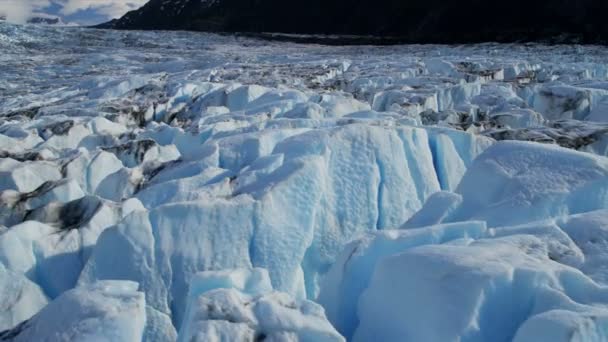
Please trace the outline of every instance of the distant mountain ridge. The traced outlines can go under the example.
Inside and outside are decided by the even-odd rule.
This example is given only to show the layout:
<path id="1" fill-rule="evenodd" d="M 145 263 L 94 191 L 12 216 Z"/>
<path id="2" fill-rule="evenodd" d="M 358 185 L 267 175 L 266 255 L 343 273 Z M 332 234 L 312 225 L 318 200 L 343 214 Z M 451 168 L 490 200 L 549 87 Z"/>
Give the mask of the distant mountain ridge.
<path id="1" fill-rule="evenodd" d="M 141 8 L 130 12 L 121 18 L 98 26 L 103 28 L 157 30 L 183 30 L 257 33 L 272 32 L 311 34 L 366 35 L 385 37 L 398 37 L 403 41 L 423 43 L 462 43 L 492 41 L 504 42 L 521 41 L 546 41 L 592 43 L 606 43 L 608 39 L 608 27 L 605 23 L 605 16 L 608 11 L 608 0 L 516 0 L 499 2 L 478 0 L 305 0 L 284 1 L 279 0 L 151 0 Z"/>
<path id="2" fill-rule="evenodd" d="M 65 25 L 61 18 L 57 17 L 46 17 L 37 16 L 35 17 L 29 18 L 27 22 L 31 24 L 37 24 L 56 25 Z"/>
<path id="3" fill-rule="evenodd" d="M 35 15 L 27 19 L 26 23 L 31 24 L 54 25 L 62 26 L 67 25 L 60 17 L 45 14 L 37 13 Z M 0 15 L 0 21 L 6 21 L 6 17 L 2 15 Z"/>

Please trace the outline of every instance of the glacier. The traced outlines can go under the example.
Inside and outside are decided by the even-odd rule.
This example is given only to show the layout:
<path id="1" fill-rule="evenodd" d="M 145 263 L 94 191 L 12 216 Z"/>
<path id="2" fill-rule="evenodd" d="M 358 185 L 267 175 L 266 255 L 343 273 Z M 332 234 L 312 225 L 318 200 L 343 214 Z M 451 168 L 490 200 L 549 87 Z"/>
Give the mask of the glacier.
<path id="1" fill-rule="evenodd" d="M 146 321 L 144 294 L 137 291 L 137 283 L 122 281 L 104 281 L 85 287 L 68 290 L 28 320 L 22 322 L 11 330 L 4 331 L 0 335 L 1 340 L 26 341 L 44 340 L 53 341 L 65 341 L 69 340 L 80 341 L 141 341 Z"/>
<path id="2" fill-rule="evenodd" d="M 602 46 L 516 44 L 356 46 L 305 45 L 202 33 L 117 31 L 31 25 L 18 26 L 0 22 L 0 308 L 0 340 L 101 341 L 370 341 L 607 341 L 608 333 L 608 55 Z"/>
<path id="3" fill-rule="evenodd" d="M 325 317 L 323 308 L 310 300 L 296 301 L 287 294 L 274 291 L 267 270 L 255 267 L 254 269 L 239 269 L 201 272 L 192 279 L 189 294 L 188 307 L 185 312 L 186 320 L 181 328 L 178 341 L 217 341 L 232 340 L 329 341 L 342 342 L 345 338 L 338 334 Z"/>

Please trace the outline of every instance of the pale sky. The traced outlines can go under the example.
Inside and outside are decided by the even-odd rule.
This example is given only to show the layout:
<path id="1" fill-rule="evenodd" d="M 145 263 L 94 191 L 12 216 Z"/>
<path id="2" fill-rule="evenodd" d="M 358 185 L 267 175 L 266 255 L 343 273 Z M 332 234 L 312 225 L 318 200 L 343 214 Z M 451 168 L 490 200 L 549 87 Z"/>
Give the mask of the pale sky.
<path id="1" fill-rule="evenodd" d="M 101 23 L 113 18 L 120 17 L 128 11 L 138 8 L 149 0 L 0 0 L 0 15 L 6 16 L 9 21 L 19 23 L 24 22 L 27 18 L 40 13 L 55 15 L 62 17 L 64 21 L 86 25 Z"/>

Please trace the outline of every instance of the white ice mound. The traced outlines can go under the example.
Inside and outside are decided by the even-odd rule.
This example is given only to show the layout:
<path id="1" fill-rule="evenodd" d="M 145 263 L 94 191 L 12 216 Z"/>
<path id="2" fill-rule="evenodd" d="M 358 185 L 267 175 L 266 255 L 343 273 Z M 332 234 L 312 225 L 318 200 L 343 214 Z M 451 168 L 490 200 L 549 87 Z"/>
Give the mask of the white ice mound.
<path id="1" fill-rule="evenodd" d="M 556 309 L 535 316 L 527 320 L 519 329 L 513 340 L 515 342 L 536 342 L 540 341 L 553 342 L 600 342 L 608 340 L 608 333 L 605 328 L 608 324 L 608 316 L 604 310 L 591 310 L 588 312 L 578 312 Z"/>
<path id="2" fill-rule="evenodd" d="M 573 318 L 578 319 L 594 314 L 605 318 L 608 312 L 605 307 L 608 300 L 608 288 L 599 286 L 579 271 L 550 260 L 546 243 L 538 238 L 530 235 L 515 235 L 509 237 L 479 240 L 470 244 L 451 244 L 418 247 L 382 260 L 376 268 L 369 287 L 363 294 L 359 302 L 360 323 L 354 336 L 354 341 L 368 341 L 373 338 L 385 341 L 399 341 L 405 338 L 417 341 L 510 341 L 516 334 L 520 326 L 529 319 L 536 319 L 528 325 L 542 324 L 542 320 L 534 318 L 548 311 L 560 309 L 572 312 Z M 538 328 L 534 337 L 536 341 L 551 341 L 552 333 Z M 600 319 L 593 322 L 596 326 L 593 330 L 605 331 L 608 327 L 605 320 Z M 554 319 L 553 324 L 561 323 Z"/>
<path id="3" fill-rule="evenodd" d="M 253 340 L 318 342 L 333 341 L 345 341 L 326 319 L 322 307 L 310 301 L 298 301 L 283 293 L 273 291 L 266 271 L 262 269 L 239 269 L 214 272 L 204 272 L 196 275 L 191 284 L 188 307 L 179 336 L 177 341 L 238 341 Z"/>
<path id="4" fill-rule="evenodd" d="M 422 227 L 438 224 L 450 217 L 456 209 L 458 209 L 462 202 L 462 196 L 453 192 L 443 191 L 439 191 L 430 196 L 425 203 L 422 209 L 411 217 L 405 224 L 401 226 L 402 229 Z"/>
<path id="5" fill-rule="evenodd" d="M 241 269 L 228 269 L 220 271 L 209 271 L 197 273 L 192 279 L 189 290 L 189 301 L 211 290 L 223 288 L 227 289 L 231 288 L 250 295 L 258 295 L 273 291 L 273 289 L 267 269 L 259 268 L 247 269 L 243 268 Z"/>
<path id="6" fill-rule="evenodd" d="M 82 269 L 86 263 L 93 247 L 102 231 L 118 222 L 124 213 L 136 210 L 138 202 L 134 200 L 129 201 L 123 206 L 91 196 L 87 196 L 77 200 L 66 203 L 53 202 L 43 207 L 28 212 L 25 222 L 12 226 L 0 235 L 0 263 L 9 270 L 26 275 L 28 279 L 39 285 L 47 296 L 54 298 L 63 292 L 74 287 Z"/>
<path id="7" fill-rule="evenodd" d="M 402 230 L 391 230 L 368 233 L 363 237 L 347 245 L 325 277 L 317 301 L 325 307 L 328 317 L 332 323 L 345 337 L 350 338 L 358 325 L 357 306 L 358 300 L 361 294 L 368 286 L 378 262 L 387 257 L 416 246 L 445 243 L 454 240 L 472 238 L 479 238 L 485 236 L 486 226 L 484 222 L 465 222 L 452 224 L 434 226 L 422 229 Z"/>
<path id="8" fill-rule="evenodd" d="M 563 230 L 580 249 L 582 255 L 584 255 L 581 264 L 577 266 L 578 268 L 597 282 L 608 286 L 608 210 L 597 210 L 599 211 L 590 212 L 557 219 L 556 224 Z"/>
<path id="9" fill-rule="evenodd" d="M 56 165 L 46 162 L 20 162 L 10 158 L 0 158 L 0 191 L 7 190 L 13 190 L 21 192 L 31 192 L 47 181 L 56 181 L 62 178 L 62 176 Z"/>
<path id="10" fill-rule="evenodd" d="M 489 226 L 519 224 L 538 220 L 591 211 L 608 207 L 608 159 L 555 146 L 521 142 L 499 142 L 488 149 L 476 159 L 463 178 L 455 192 L 463 198 L 457 208 L 451 208 L 453 201 L 445 204 L 446 210 L 440 210 L 431 202 L 416 214 L 417 218 L 424 217 L 424 222 L 451 222 L 469 220 L 486 220 Z M 408 222 L 407 226 L 414 226 L 414 222 Z"/>
<path id="11" fill-rule="evenodd" d="M 515 226 L 487 228 L 484 222 L 470 221 L 397 231 L 386 231 L 370 233 L 346 246 L 324 279 L 318 301 L 325 307 L 328 318 L 340 333 L 349 339 L 366 341 L 373 337 L 385 341 L 400 341 L 405 336 L 417 341 L 511 341 L 516 334 L 523 341 L 561 341 L 568 330 L 582 341 L 605 339 L 608 292 L 606 257 L 608 210 L 591 212 Z M 549 332 L 542 332 L 548 326 L 555 327 Z"/>
<path id="12" fill-rule="evenodd" d="M 0 306 L 2 310 L 0 313 L 0 331 L 8 330 L 37 313 L 40 309 L 47 305 L 48 300 L 41 289 L 22 274 L 8 270 L 0 263 L 0 301 Z"/>
<path id="13" fill-rule="evenodd" d="M 595 82 L 584 83 L 577 85 L 568 85 L 561 82 L 555 82 L 547 85 L 539 86 L 532 102 L 534 109 L 542 113 L 548 120 L 563 119 L 570 119 L 606 122 L 606 115 L 608 92 L 604 83 L 600 82 L 594 83 Z"/>
<path id="14" fill-rule="evenodd" d="M 120 281 L 103 281 L 84 287 L 79 287 L 66 292 L 52 302 L 33 317 L 12 329 L 0 333 L 0 340 L 9 340 L 17 342 L 26 341 L 76 341 L 80 342 L 91 341 L 107 342 L 124 341 L 141 341 L 146 323 L 145 301 L 143 293 L 137 291 L 138 284 L 132 282 Z"/>

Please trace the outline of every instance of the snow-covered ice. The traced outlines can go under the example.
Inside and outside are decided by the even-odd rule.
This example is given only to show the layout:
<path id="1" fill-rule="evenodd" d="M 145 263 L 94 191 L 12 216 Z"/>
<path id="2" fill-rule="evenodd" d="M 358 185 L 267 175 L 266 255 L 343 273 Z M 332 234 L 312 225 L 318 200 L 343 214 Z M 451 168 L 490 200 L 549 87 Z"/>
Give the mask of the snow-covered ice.
<path id="1" fill-rule="evenodd" d="M 265 269 L 237 269 L 233 270 L 203 272 L 196 275 L 191 283 L 185 321 L 181 328 L 178 341 L 228 341 L 247 340 L 340 342 L 344 340 L 326 319 L 323 308 L 318 304 L 308 300 L 298 301 L 285 294 L 273 290 L 268 273 Z"/>
<path id="2" fill-rule="evenodd" d="M 418 341 L 508 341 L 513 338 L 525 340 L 530 338 L 530 330 L 537 329 L 534 339 L 549 341 L 553 332 L 545 332 L 546 327 L 537 327 L 545 322 L 549 314 L 559 310 L 566 314 L 561 320 L 553 319 L 552 323 L 558 328 L 582 335 L 581 340 L 605 339 L 605 323 L 608 288 L 597 285 L 579 271 L 551 260 L 548 255 L 547 247 L 541 239 L 530 235 L 518 235 L 487 240 L 482 239 L 468 244 L 462 241 L 436 246 L 423 246 L 384 259 L 377 265 L 369 286 L 359 299 L 358 309 L 360 320 L 353 341 L 368 341 L 374 339 L 395 341 L 403 339 Z M 583 320 L 585 316 L 599 318 L 588 322 L 591 326 L 579 322 L 572 330 L 572 320 Z M 570 336 L 563 336 L 560 340 L 565 341 L 570 340 Z"/>
<path id="3" fill-rule="evenodd" d="M 41 310 L 30 319 L 22 322 L 12 329 L 0 333 L 0 339 L 14 341 L 101 341 L 105 342 L 116 341 L 141 341 L 146 322 L 145 303 L 144 295 L 137 291 L 137 283 L 121 281 L 106 281 L 94 284 L 90 286 L 77 288 L 67 291 Z"/>
<path id="4" fill-rule="evenodd" d="M 364 237 L 349 244 L 338 258 L 325 279 L 319 300 L 325 307 L 330 320 L 343 335 L 356 341 L 367 341 L 373 338 L 390 341 L 406 340 L 443 341 L 508 341 L 513 339 L 551 341 L 566 340 L 575 335 L 582 341 L 603 341 L 606 337 L 601 317 L 606 315 L 607 288 L 605 281 L 605 267 L 595 254 L 605 241 L 598 229 L 608 223 L 606 211 L 602 210 L 550 220 L 533 222 L 518 226 L 488 228 L 484 221 L 470 221 L 410 229 L 369 233 Z M 561 331 L 545 331 L 543 324 L 552 324 Z M 591 243 L 588 233 L 594 236 Z"/>
<path id="5" fill-rule="evenodd" d="M 599 46 L 483 45 L 455 46 L 426 45 L 326 47 L 188 32 L 126 32 L 0 23 L 0 304 L 0 340 L 216 341 L 249 340 L 306 341 L 608 341 L 608 49 Z"/>
<path id="6" fill-rule="evenodd" d="M 608 204 L 608 159 L 591 154 L 574 151 L 555 146 L 526 142 L 498 142 L 488 149 L 475 160 L 462 179 L 454 194 L 441 196 L 443 203 L 439 203 L 440 199 L 435 197 L 426 203 L 424 208 L 406 225 L 411 227 L 416 220 L 427 220 L 439 222 L 455 222 L 469 220 L 485 220 L 491 225 L 505 225 L 526 223 L 532 221 L 606 208 Z"/>

